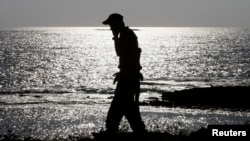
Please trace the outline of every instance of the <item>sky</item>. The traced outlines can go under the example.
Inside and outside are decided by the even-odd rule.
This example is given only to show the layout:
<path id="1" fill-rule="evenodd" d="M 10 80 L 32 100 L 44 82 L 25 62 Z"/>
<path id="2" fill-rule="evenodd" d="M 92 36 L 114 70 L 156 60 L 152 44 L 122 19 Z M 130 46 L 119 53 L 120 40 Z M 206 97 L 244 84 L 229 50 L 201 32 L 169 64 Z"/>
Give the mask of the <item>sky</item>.
<path id="1" fill-rule="evenodd" d="M 170 27 L 230 27 L 234 26 L 241 27 L 250 27 L 250 0 L 0 0 L 0 27 L 9 27 L 32 26 L 99 26 L 103 26 L 102 23 L 111 13 L 121 13 L 124 17 L 125 24 L 131 26 L 148 26 L 155 27 L 153 26 Z"/>

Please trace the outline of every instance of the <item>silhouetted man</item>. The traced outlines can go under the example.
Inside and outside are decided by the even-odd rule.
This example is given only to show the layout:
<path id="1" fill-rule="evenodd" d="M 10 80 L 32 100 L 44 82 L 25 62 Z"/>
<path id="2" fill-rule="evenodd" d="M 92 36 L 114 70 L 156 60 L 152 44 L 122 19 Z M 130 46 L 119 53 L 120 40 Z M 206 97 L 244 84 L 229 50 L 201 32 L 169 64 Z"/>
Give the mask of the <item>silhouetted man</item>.
<path id="1" fill-rule="evenodd" d="M 114 83 L 117 82 L 117 86 L 116 88 L 114 97 L 107 115 L 106 126 L 108 133 L 113 134 L 117 132 L 119 128 L 119 123 L 124 115 L 128 120 L 132 129 L 136 133 L 140 134 L 145 132 L 145 126 L 141 118 L 138 102 L 139 101 L 140 85 L 140 80 L 142 80 L 142 76 L 140 72 L 141 68 L 140 61 L 140 56 L 141 50 L 138 46 L 137 36 L 135 34 L 132 30 L 125 26 L 122 15 L 115 13 L 109 16 L 108 19 L 103 22 L 104 25 L 109 25 L 112 31 L 113 35 L 113 39 L 115 43 L 115 49 L 117 56 L 119 56 L 119 66 L 120 71 L 115 74 L 115 78 Z"/>

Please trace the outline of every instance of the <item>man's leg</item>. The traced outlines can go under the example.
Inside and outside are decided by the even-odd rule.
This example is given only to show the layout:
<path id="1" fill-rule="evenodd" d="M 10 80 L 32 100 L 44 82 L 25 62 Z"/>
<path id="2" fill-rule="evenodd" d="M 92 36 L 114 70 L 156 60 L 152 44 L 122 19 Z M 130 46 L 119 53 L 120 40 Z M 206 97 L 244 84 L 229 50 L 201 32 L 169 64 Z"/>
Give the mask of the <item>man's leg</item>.
<path id="1" fill-rule="evenodd" d="M 126 111 L 125 115 L 129 122 L 131 127 L 135 133 L 145 133 L 146 129 L 145 128 L 144 122 L 142 120 L 139 109 L 139 105 L 134 102 L 132 102 L 129 107 Z"/>
<path id="2" fill-rule="evenodd" d="M 112 102 L 107 115 L 106 124 L 107 131 L 111 133 L 115 133 L 117 132 L 119 128 L 119 124 L 123 116 L 123 112 L 121 111 L 123 111 L 120 106 L 119 101 L 114 97 L 113 101 Z"/>

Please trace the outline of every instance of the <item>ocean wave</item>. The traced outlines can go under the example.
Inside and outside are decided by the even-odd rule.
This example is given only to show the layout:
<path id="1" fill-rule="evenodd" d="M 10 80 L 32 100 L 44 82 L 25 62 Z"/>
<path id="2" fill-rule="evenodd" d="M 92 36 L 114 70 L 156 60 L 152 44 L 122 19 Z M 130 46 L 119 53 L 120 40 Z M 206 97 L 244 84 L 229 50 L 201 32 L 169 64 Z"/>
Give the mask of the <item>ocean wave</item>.
<path id="1" fill-rule="evenodd" d="M 54 93 L 58 94 L 63 93 L 72 93 L 76 92 L 75 90 L 71 89 L 46 89 L 40 88 L 36 88 L 34 89 L 24 89 L 20 90 L 10 89 L 0 90 L 0 94 L 21 94 L 36 93 Z"/>
<path id="2" fill-rule="evenodd" d="M 114 90 L 109 88 L 105 89 L 89 88 L 80 87 L 78 88 L 39 88 L 21 89 L 7 89 L 1 90 L 0 88 L 0 94 L 36 94 L 34 93 L 41 94 L 57 94 L 74 93 L 92 94 L 109 94 L 113 93 Z"/>
<path id="3" fill-rule="evenodd" d="M 206 88 L 220 86 L 228 87 L 233 86 L 250 86 L 250 80 L 248 81 L 244 81 L 230 80 L 232 81 L 224 80 L 213 81 L 211 80 L 196 80 L 187 79 L 183 80 L 146 80 L 141 82 L 141 92 L 148 92 L 161 94 L 165 92 L 169 92 L 178 91 L 195 88 Z M 33 88 L 13 89 L 0 89 L 0 94 L 36 94 L 34 93 L 43 94 L 59 94 L 70 93 L 91 94 L 114 94 L 114 88 L 107 86 L 107 88 L 103 87 L 99 88 L 80 86 L 81 87 L 63 88 L 65 87 L 55 88 L 54 87 L 48 88 Z"/>

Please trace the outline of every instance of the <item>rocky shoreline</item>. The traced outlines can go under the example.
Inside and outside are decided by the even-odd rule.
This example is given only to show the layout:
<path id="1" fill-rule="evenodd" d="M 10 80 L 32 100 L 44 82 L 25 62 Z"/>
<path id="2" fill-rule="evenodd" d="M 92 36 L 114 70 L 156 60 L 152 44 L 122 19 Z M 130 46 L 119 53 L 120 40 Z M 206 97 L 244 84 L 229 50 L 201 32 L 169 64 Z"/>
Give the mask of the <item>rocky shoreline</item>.
<path id="1" fill-rule="evenodd" d="M 162 99 L 153 99 L 146 101 L 141 102 L 141 105 L 164 106 L 169 107 L 196 108 L 199 109 L 223 109 L 235 111 L 249 111 L 250 109 L 249 101 L 248 97 L 250 89 L 250 87 L 248 86 L 234 86 L 230 87 L 218 87 L 200 88 L 196 88 L 179 91 L 171 92 L 166 92 L 162 94 Z"/>

